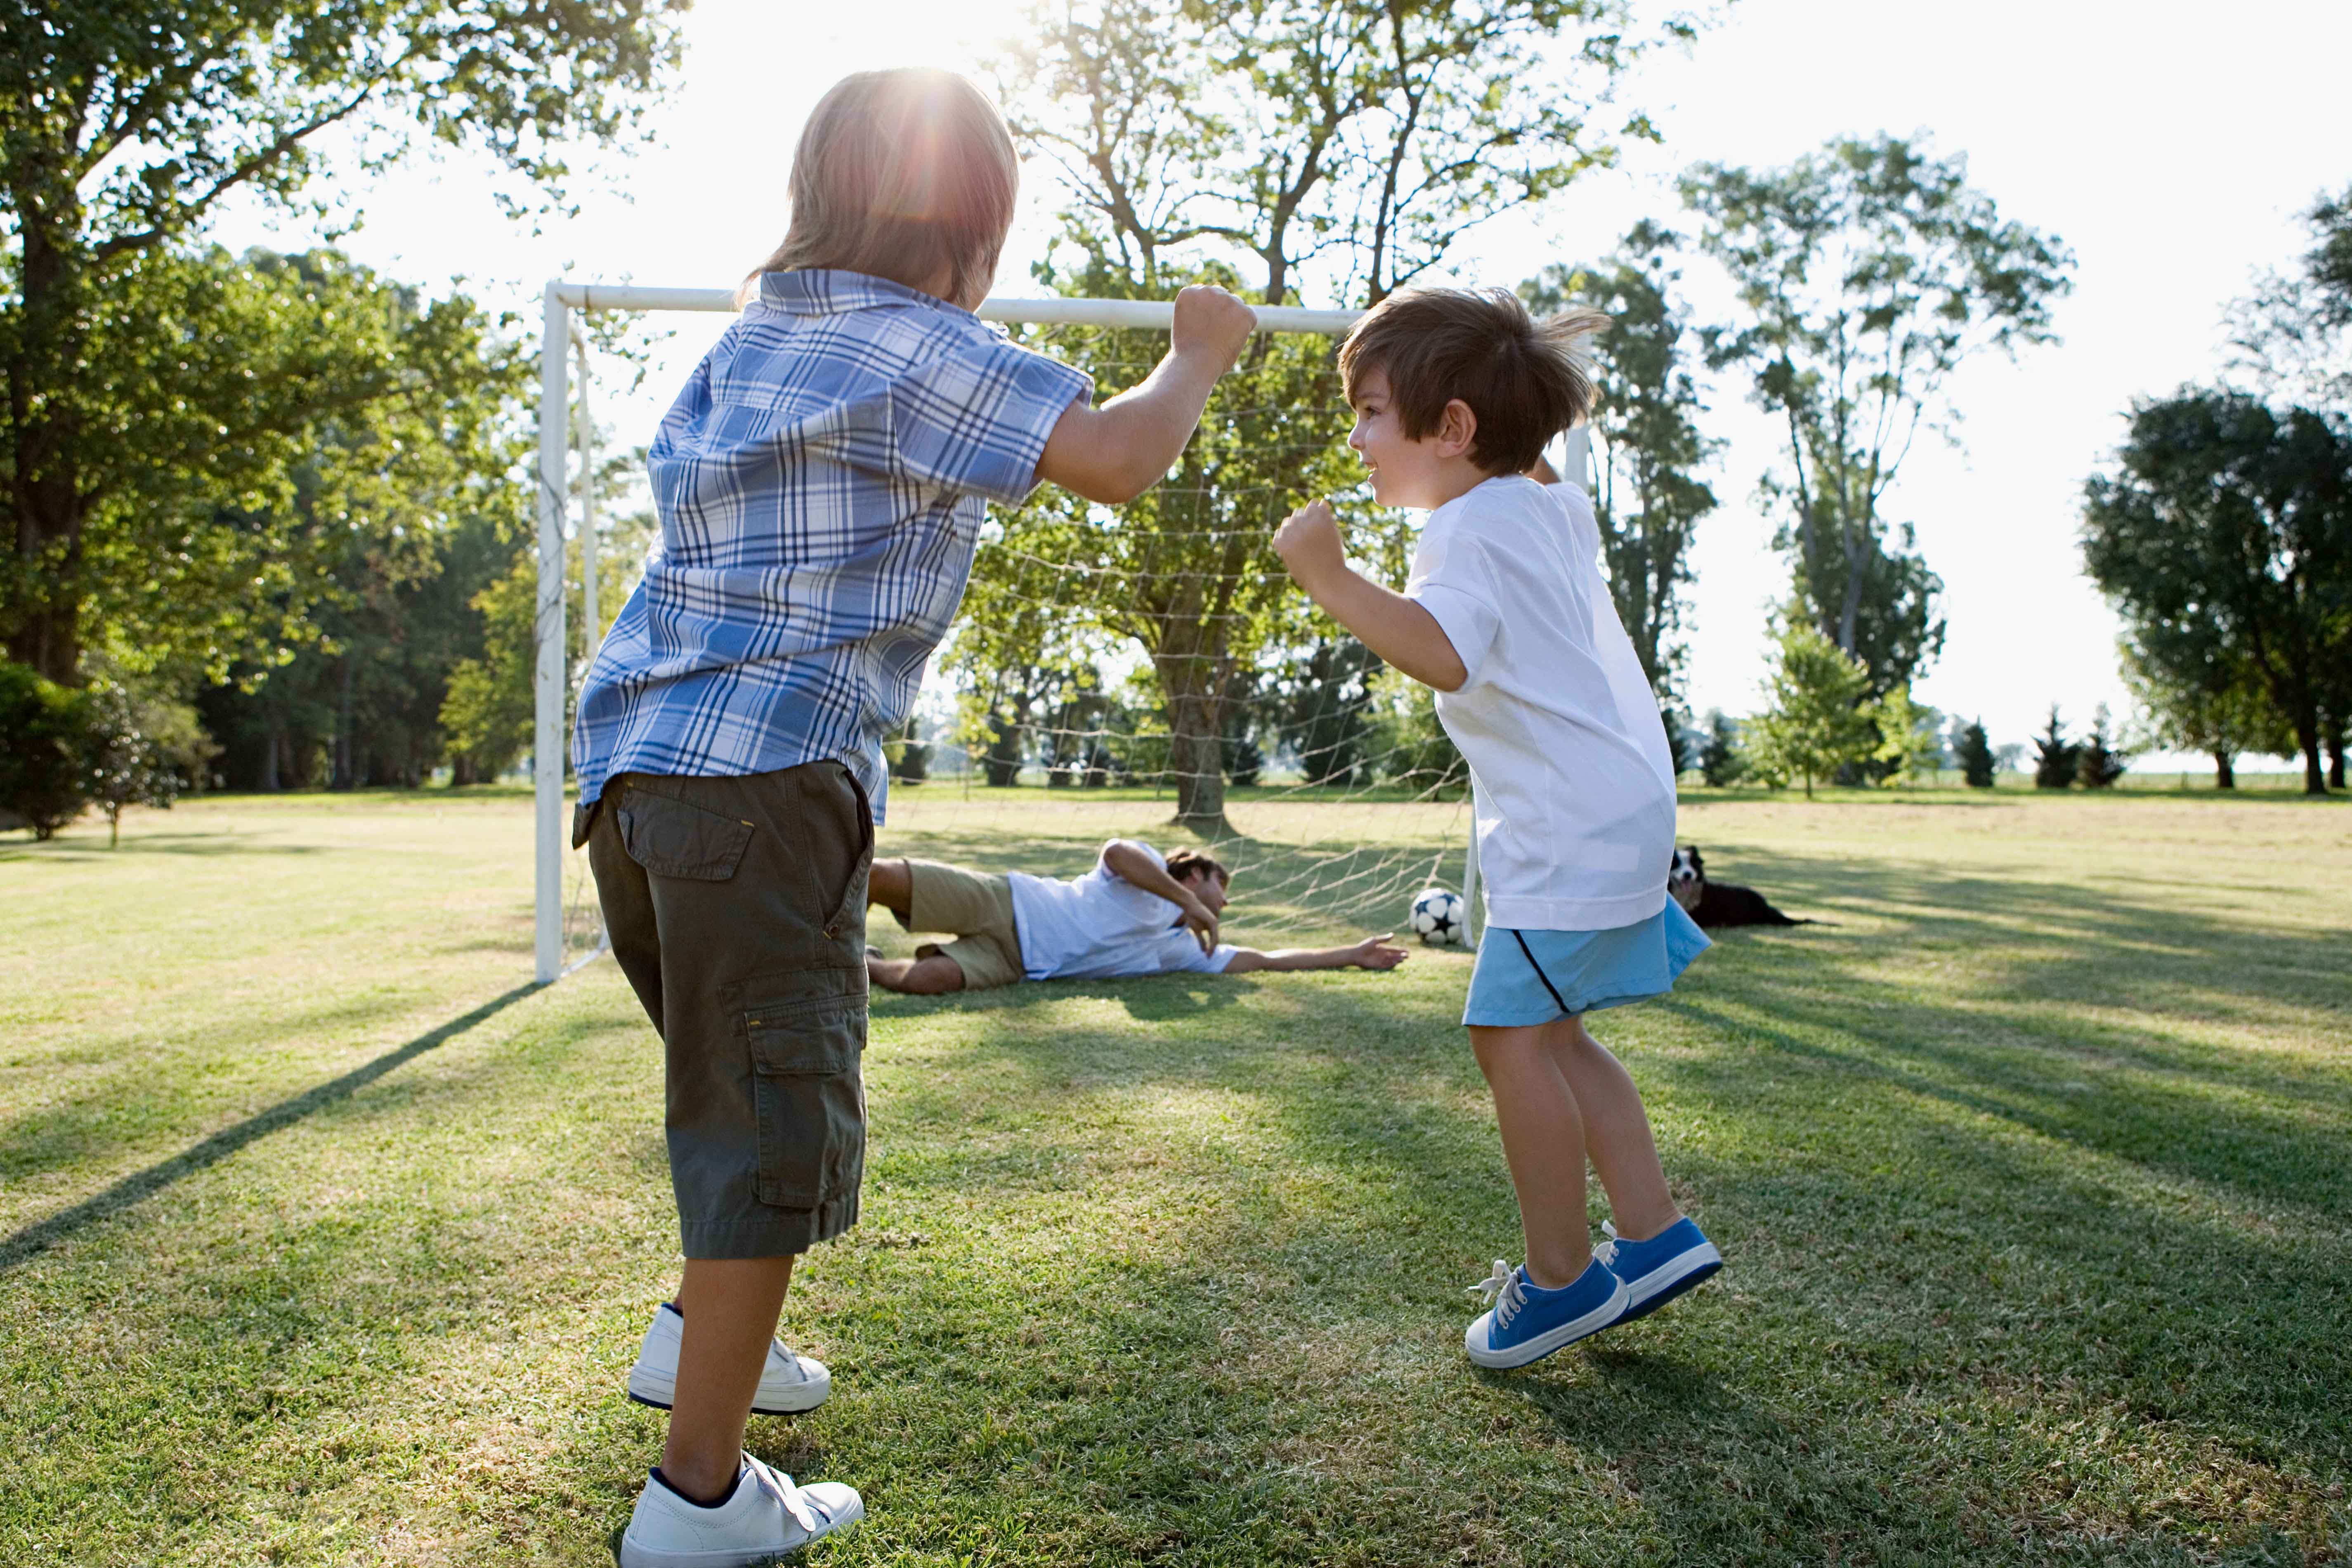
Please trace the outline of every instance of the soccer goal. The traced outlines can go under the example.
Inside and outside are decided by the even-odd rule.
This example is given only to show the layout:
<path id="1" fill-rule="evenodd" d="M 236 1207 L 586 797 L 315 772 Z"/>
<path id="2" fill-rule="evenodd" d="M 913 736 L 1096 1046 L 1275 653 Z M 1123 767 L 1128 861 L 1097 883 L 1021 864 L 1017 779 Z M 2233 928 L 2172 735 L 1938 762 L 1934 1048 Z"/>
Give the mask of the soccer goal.
<path id="1" fill-rule="evenodd" d="M 1404 928 L 1404 903 L 1423 885 L 1453 887 L 1475 911 L 1477 870 L 1468 776 L 1406 684 L 1307 616 L 1264 547 L 1275 521 L 1302 494 L 1354 489 L 1356 473 L 1329 345 L 1360 312 L 1258 307 L 1259 337 L 1179 465 L 1154 492 L 1127 509 L 1098 508 L 1045 487 L 1022 509 L 991 508 L 961 617 L 932 664 L 917 724 L 894 744 L 892 798 L 940 807 L 974 837 L 1000 845 L 1041 814 L 1081 832 L 1089 802 L 1126 802 L 1128 819 L 1150 819 L 1142 791 L 1194 829 L 1238 839 L 1252 907 L 1275 920 Z M 736 310 L 733 291 L 553 281 L 545 292 L 539 430 L 537 648 L 535 667 L 535 973 L 548 983 L 604 952 L 605 938 L 584 856 L 570 849 L 565 782 L 572 700 L 601 626 L 593 369 L 579 313 Z M 1094 375 L 1099 399 L 1140 381 L 1164 352 L 1174 307 L 1165 300 L 991 298 L 976 313 Z M 1392 574 L 1410 558 L 1410 534 L 1393 517 L 1375 523 L 1365 501 L 1349 532 L 1351 552 Z M 1560 472 L 1582 478 L 1589 459 L 1581 428 L 1554 458 Z M 566 624 L 575 601 L 590 634 L 574 647 Z"/>

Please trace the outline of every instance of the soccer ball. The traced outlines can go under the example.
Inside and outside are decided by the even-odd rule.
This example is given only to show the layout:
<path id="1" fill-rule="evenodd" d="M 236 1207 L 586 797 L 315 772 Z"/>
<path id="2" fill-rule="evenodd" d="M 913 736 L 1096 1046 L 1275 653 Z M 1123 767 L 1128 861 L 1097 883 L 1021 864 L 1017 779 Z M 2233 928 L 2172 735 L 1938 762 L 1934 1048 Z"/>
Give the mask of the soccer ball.
<path id="1" fill-rule="evenodd" d="M 1465 940 L 1467 914 L 1460 896 L 1441 888 L 1430 888 L 1416 895 L 1412 902 L 1408 923 L 1428 946 L 1453 945 Z"/>

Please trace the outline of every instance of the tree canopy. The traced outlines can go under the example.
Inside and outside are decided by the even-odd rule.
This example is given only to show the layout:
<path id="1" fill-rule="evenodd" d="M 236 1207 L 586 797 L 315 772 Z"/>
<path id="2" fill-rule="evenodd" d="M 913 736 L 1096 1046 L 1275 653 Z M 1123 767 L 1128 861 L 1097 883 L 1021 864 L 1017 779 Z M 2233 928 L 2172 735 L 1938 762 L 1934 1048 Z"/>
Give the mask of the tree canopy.
<path id="1" fill-rule="evenodd" d="M 2245 678 L 2292 732 L 2305 757 L 2306 793 L 2326 793 L 2320 750 L 2330 734 L 2340 734 L 2352 692 L 2352 437 L 2338 421 L 2305 409 L 2278 413 L 2249 395 L 2194 389 L 2137 405 L 2116 471 L 2088 480 L 2082 541 L 2087 568 L 2164 679 L 2185 679 L 2202 663 L 2214 681 Z"/>
<path id="2" fill-rule="evenodd" d="M 1903 138 L 1843 139 L 1775 171 L 1699 163 L 1681 182 L 1685 202 L 1702 217 L 1701 248 L 1727 268 L 1748 320 L 1711 335 L 1712 362 L 1748 368 L 1754 402 L 1786 424 L 1790 474 L 1768 486 L 1788 508 L 1780 544 L 1790 553 L 1797 592 L 1818 626 L 1837 647 L 1864 659 L 1874 693 L 1884 694 L 1919 673 L 1941 648 L 1940 582 L 1916 552 L 1909 528 L 1886 519 L 1883 505 L 1915 440 L 1923 430 L 1949 431 L 1958 415 L 1946 392 L 1952 372 L 1973 356 L 2052 342 L 2051 305 L 2070 289 L 2071 255 L 2056 238 L 2001 216 L 1991 198 L 1968 184 L 1965 158 L 1938 159 Z"/>
<path id="3" fill-rule="evenodd" d="M 1625 0 L 1407 0 L 1377 8 L 1324 0 L 1101 0 L 1034 14 L 1031 41 L 1003 66 L 1001 95 L 1019 141 L 1058 164 L 1067 189 L 1059 240 L 1040 278 L 1074 294 L 1162 299 L 1196 279 L 1227 283 L 1271 304 L 1292 301 L 1311 286 L 1324 302 L 1370 305 L 1425 271 L 1470 227 L 1551 194 L 1612 153 L 1614 136 L 1652 134 L 1638 114 L 1602 129 L 1591 124 L 1610 80 L 1655 38 L 1688 33 L 1678 18 L 1649 36 L 1635 31 Z M 1018 686 L 1017 673 L 1055 667 L 1048 645 L 1094 633 L 1135 643 L 1149 657 L 1165 703 L 1180 821 L 1221 828 L 1226 707 L 1268 657 L 1307 660 L 1319 626 L 1266 546 L 1274 525 L 1300 499 L 1352 488 L 1358 468 L 1339 440 L 1349 422 L 1328 342 L 1266 336 L 1221 385 L 1181 467 L 1154 492 L 1115 512 L 1048 492 L 1003 521 L 1000 545 L 982 551 L 955 657 L 992 690 Z M 1160 347 L 1145 335 L 1061 333 L 1051 341 L 1104 375 L 1140 376 Z M 1342 499 L 1365 552 L 1402 563 L 1402 537 Z"/>
<path id="4" fill-rule="evenodd" d="M 515 205 L 560 194 L 568 144 L 625 135 L 676 52 L 680 0 L 551 6 L 528 0 L 66 0 L 0 16 L 0 223 L 11 243 L 0 264 L 0 422 L 9 550 L 0 568 L 0 629 L 12 657 L 66 684 L 78 680 L 92 614 L 128 647 L 162 649 L 215 669 L 259 631 L 244 606 L 283 587 L 251 576 L 275 552 L 247 538 L 254 518 L 284 516 L 302 462 L 339 446 L 383 439 L 394 465 L 416 458 L 409 442 L 436 437 L 421 405 L 437 396 L 441 421 L 463 420 L 464 350 L 480 343 L 476 312 L 410 304 L 392 321 L 333 268 L 279 268 L 233 260 L 201 244 L 211 215 L 235 193 L 333 217 L 348 182 L 402 155 L 415 138 L 485 151 L 519 181 Z M 356 463 L 337 482 L 360 485 Z M 173 613 L 140 617 L 161 600 Z"/>

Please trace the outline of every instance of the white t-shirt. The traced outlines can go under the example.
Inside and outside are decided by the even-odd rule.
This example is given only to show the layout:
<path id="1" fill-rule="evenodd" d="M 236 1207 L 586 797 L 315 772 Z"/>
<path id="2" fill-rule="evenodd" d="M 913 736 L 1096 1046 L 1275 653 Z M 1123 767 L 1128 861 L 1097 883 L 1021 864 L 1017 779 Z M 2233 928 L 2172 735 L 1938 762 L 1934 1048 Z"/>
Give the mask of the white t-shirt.
<path id="1" fill-rule="evenodd" d="M 1599 563 L 1600 538 L 1589 498 L 1577 485 L 1543 486 L 1517 476 L 1492 478 L 1430 514 L 1405 593 L 1437 619 L 1469 674 L 1460 691 L 1435 695 L 1439 721 L 1468 762 L 1475 786 L 1477 846 L 1488 922 L 1507 928 L 1592 931 L 1628 926 L 1661 911 L 1674 845 L 1676 800 L 1672 760 L 1656 702 L 1617 615 Z"/>
<path id="2" fill-rule="evenodd" d="M 1173 903 L 1126 881 L 1099 861 L 1088 873 L 1064 882 L 1013 872 L 1008 875 L 1019 944 L 1027 980 L 1114 978 L 1182 971 L 1223 973 L 1237 950 L 1225 944 L 1205 952 L 1195 935 L 1182 926 L 1181 912 Z M 1166 858 L 1150 846 L 1140 846 L 1163 870 Z"/>

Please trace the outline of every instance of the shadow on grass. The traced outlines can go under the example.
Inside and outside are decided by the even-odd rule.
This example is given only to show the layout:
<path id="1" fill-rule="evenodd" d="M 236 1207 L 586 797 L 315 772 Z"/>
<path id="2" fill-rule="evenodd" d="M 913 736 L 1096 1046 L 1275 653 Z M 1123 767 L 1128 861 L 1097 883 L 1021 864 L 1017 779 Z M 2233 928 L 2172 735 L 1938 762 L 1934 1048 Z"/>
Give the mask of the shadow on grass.
<path id="1" fill-rule="evenodd" d="M 0 1239 L 0 1274 L 64 1240 L 87 1226 L 141 1202 L 177 1182 L 208 1168 L 264 1137 L 345 1098 L 409 1061 L 466 1032 L 542 987 L 535 983 L 515 988 L 346 1073 L 215 1133 L 179 1154 L 125 1177 L 93 1196 Z"/>

